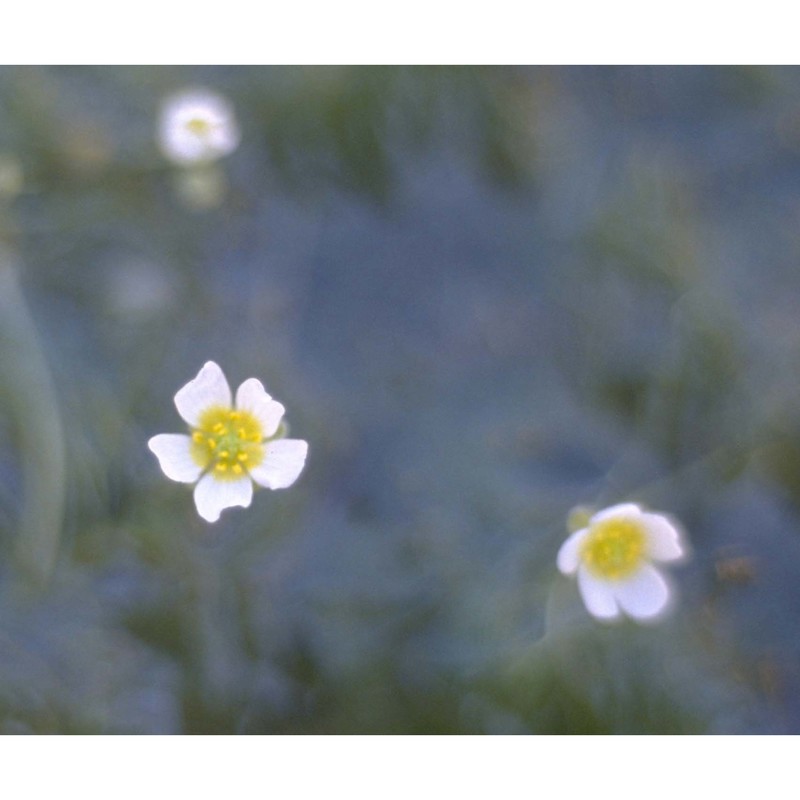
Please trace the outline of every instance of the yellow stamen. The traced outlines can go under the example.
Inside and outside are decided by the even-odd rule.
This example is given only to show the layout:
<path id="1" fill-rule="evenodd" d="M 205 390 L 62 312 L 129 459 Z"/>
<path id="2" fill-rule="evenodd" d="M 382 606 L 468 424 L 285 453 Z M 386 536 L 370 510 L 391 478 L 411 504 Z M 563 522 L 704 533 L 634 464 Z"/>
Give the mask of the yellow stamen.
<path id="1" fill-rule="evenodd" d="M 210 132 L 212 126 L 209 120 L 200 117 L 196 117 L 188 120 L 185 124 L 186 128 L 193 134 L 201 136 Z"/>
<path id="2" fill-rule="evenodd" d="M 248 411 L 231 409 L 223 406 L 211 406 L 201 414 L 197 426 L 191 433 L 192 444 L 191 451 L 193 459 L 204 469 L 210 469 L 217 480 L 238 480 L 248 469 L 258 466 L 263 460 L 265 454 L 263 429 L 258 419 Z"/>
<path id="3" fill-rule="evenodd" d="M 628 576 L 637 570 L 643 562 L 645 553 L 646 537 L 642 523 L 635 519 L 611 518 L 592 525 L 588 534 L 581 547 L 581 558 L 590 571 L 599 577 L 611 580 L 617 580 Z"/>

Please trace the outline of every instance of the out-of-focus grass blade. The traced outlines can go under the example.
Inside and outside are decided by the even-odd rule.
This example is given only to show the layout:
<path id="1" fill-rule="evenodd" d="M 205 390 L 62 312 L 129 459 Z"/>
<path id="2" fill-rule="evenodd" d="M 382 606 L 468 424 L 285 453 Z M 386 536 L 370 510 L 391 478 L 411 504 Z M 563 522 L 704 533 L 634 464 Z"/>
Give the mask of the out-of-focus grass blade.
<path id="1" fill-rule="evenodd" d="M 18 271 L 13 253 L 0 249 L 0 355 L 4 398 L 14 420 L 24 485 L 15 552 L 18 563 L 26 577 L 37 585 L 43 585 L 49 580 L 56 562 L 64 510 L 65 490 L 65 448 L 60 414 L 51 375 L 32 319 L 19 284 Z"/>

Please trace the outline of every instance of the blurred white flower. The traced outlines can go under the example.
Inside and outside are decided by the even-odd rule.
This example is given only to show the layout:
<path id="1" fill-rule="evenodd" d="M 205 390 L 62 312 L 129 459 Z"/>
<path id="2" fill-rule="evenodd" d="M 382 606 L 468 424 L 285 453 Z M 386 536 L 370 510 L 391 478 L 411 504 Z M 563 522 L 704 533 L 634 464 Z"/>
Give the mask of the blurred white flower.
<path id="1" fill-rule="evenodd" d="M 259 380 L 251 377 L 239 386 L 233 404 L 231 390 L 220 367 L 215 362 L 207 362 L 195 378 L 178 391 L 174 399 L 178 412 L 191 428 L 191 434 L 159 434 L 149 439 L 148 446 L 157 457 L 166 476 L 178 482 L 195 483 L 194 498 L 198 513 L 209 522 L 217 521 L 223 509 L 234 506 L 249 507 L 253 492 L 253 482 L 270 489 L 286 488 L 294 483 L 302 470 L 307 456 L 308 444 L 302 440 L 280 438 L 281 421 L 285 410 L 283 405 L 270 397 Z"/>
<path id="2" fill-rule="evenodd" d="M 167 158 L 180 165 L 189 165 L 211 162 L 234 151 L 240 142 L 240 135 L 233 108 L 227 99 L 206 89 L 193 89 L 172 96 L 166 99 L 162 107 L 158 135 L 160 148 Z"/>
<path id="3" fill-rule="evenodd" d="M 557 558 L 558 569 L 565 575 L 577 574 L 579 591 L 588 611 L 597 619 L 610 620 L 618 618 L 621 612 L 637 620 L 654 619 L 666 610 L 670 596 L 670 589 L 665 579 L 652 562 L 669 562 L 681 559 L 686 551 L 678 525 L 663 514 L 647 512 L 635 504 L 619 504 L 591 515 L 584 526 L 570 535 L 560 548 Z"/>

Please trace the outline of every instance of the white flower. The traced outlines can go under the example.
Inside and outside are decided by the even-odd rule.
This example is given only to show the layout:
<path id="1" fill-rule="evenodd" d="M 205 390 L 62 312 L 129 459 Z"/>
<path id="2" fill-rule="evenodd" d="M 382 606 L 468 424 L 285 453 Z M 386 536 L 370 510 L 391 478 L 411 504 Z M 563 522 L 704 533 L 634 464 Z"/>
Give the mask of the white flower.
<path id="1" fill-rule="evenodd" d="M 557 558 L 558 569 L 565 575 L 577 574 L 579 590 L 587 609 L 596 619 L 611 620 L 618 618 L 621 611 L 637 620 L 653 619 L 666 609 L 670 594 L 669 586 L 659 570 L 651 563 L 677 561 L 685 555 L 685 548 L 678 525 L 662 514 L 648 512 L 634 504 L 619 504 L 589 516 L 585 526 L 570 535 L 560 548 Z"/>
<path id="2" fill-rule="evenodd" d="M 161 150 L 167 158 L 181 165 L 187 165 L 211 162 L 234 151 L 239 144 L 240 135 L 233 108 L 226 98 L 205 89 L 193 89 L 170 97 L 164 102 L 160 116 L 158 136 Z"/>
<path id="3" fill-rule="evenodd" d="M 220 366 L 210 361 L 205 364 L 196 377 L 177 392 L 174 399 L 178 412 L 191 428 L 191 434 L 159 434 L 149 439 L 148 446 L 157 457 L 166 476 L 178 482 L 195 483 L 194 498 L 198 513 L 209 522 L 217 521 L 223 509 L 234 506 L 249 507 L 253 492 L 253 482 L 270 489 L 286 488 L 294 483 L 302 470 L 307 456 L 308 444 L 304 440 L 278 438 L 285 406 L 269 397 L 259 379 L 251 378 L 239 385 L 233 404 L 231 391 Z"/>

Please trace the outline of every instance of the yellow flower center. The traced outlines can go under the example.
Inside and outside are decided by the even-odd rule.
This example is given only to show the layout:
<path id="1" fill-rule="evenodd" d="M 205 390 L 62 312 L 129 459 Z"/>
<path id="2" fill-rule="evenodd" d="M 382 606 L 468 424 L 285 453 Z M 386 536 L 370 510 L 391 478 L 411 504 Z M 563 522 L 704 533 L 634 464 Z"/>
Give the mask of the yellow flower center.
<path id="1" fill-rule="evenodd" d="M 216 478 L 223 480 L 236 480 L 242 477 L 248 469 L 259 465 L 264 459 L 263 431 L 260 423 L 253 414 L 244 410 L 236 410 L 221 406 L 212 406 L 201 414 L 198 426 L 192 431 L 192 441 L 191 454 L 196 463 L 204 469 L 210 469 Z"/>
<path id="2" fill-rule="evenodd" d="M 200 117 L 194 117 L 185 122 L 185 126 L 188 131 L 197 136 L 204 136 L 211 132 L 212 125 L 208 120 Z"/>
<path id="3" fill-rule="evenodd" d="M 617 580 L 628 576 L 637 570 L 642 563 L 644 556 L 646 539 L 643 527 L 637 520 L 612 518 L 595 524 L 591 528 L 581 547 L 581 559 L 591 572 L 600 577 L 611 580 Z"/>

